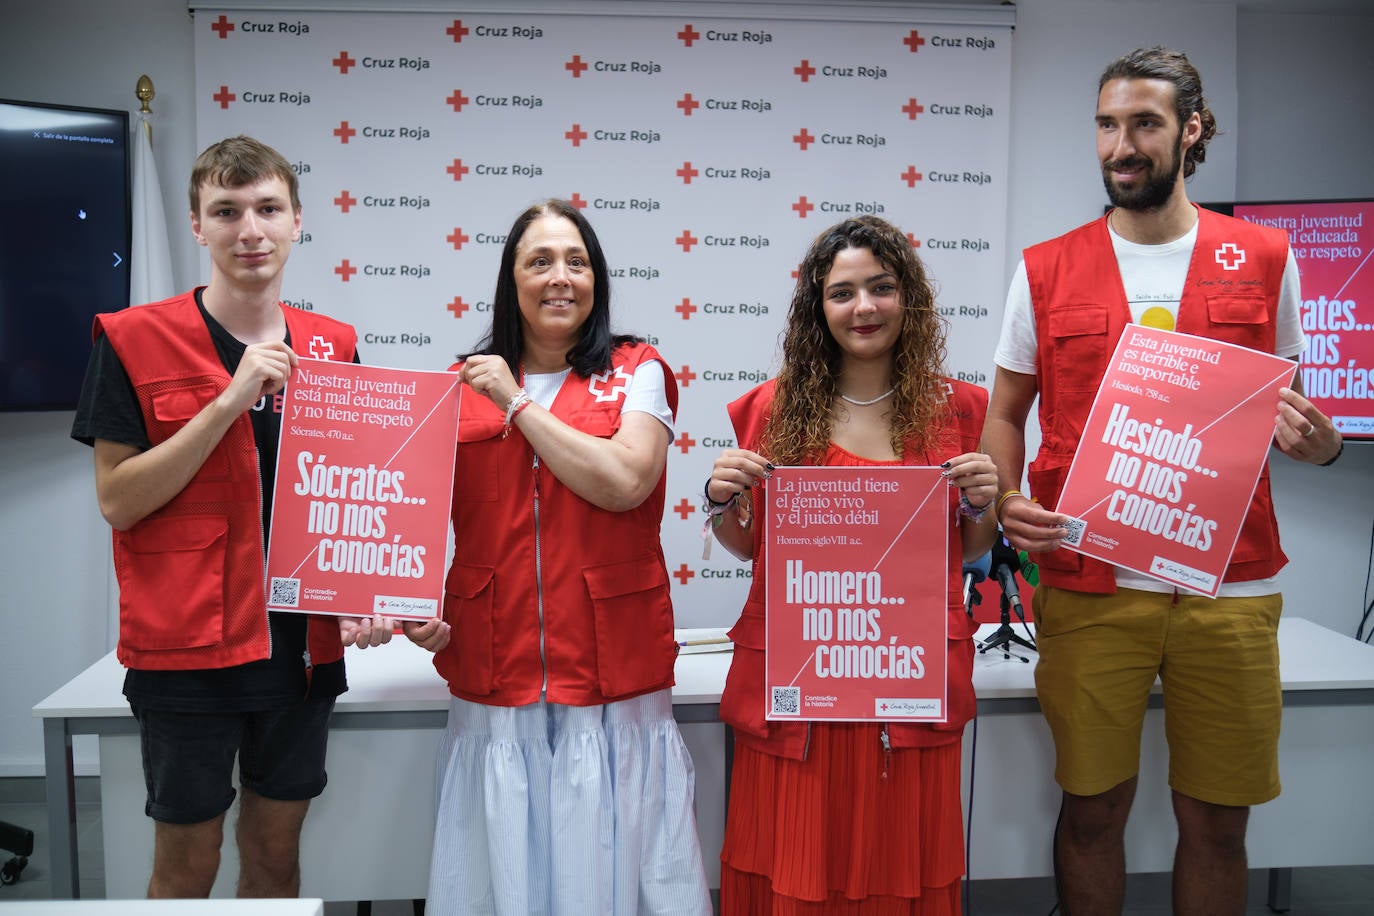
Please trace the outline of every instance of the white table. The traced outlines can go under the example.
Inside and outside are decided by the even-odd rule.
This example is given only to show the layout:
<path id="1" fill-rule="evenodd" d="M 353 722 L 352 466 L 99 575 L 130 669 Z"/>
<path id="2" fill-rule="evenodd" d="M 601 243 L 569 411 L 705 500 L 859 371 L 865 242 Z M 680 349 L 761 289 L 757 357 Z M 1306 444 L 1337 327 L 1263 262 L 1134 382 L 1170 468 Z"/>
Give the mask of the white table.
<path id="1" fill-rule="evenodd" d="M 339 699 L 332 725 L 328 766 L 331 785 L 313 807 L 302 839 L 303 892 L 333 900 L 405 899 L 425 896 L 433 812 L 433 761 L 446 718 L 448 692 L 421 650 L 399 640 L 390 645 L 348 655 L 350 691 Z M 1271 869 L 1271 892 L 1281 901 L 1287 867 L 1374 863 L 1374 796 L 1360 791 L 1374 757 L 1374 649 L 1300 618 L 1284 618 L 1279 633 L 1285 714 L 1280 750 L 1284 794 L 1252 812 L 1247 846 L 1251 867 Z M 1034 697 L 1032 665 L 991 652 L 977 657 L 974 674 L 980 717 L 964 734 L 965 796 L 971 850 L 968 876 L 977 879 L 1052 875 L 1051 836 L 1059 805 L 1051 742 Z M 71 744 L 73 734 L 99 734 L 107 894 L 138 897 L 147 881 L 152 830 L 143 814 L 144 794 L 136 726 L 121 693 L 123 672 L 111 653 L 34 708 L 44 721 L 54 896 L 79 896 Z M 715 723 L 729 653 L 685 655 L 678 660 L 673 709 L 692 746 L 691 732 L 709 730 L 708 751 L 694 745 L 699 821 L 708 860 L 718 848 L 729 742 Z M 1155 697 L 1146 722 L 1137 799 L 1127 831 L 1128 866 L 1132 872 L 1168 871 L 1175 843 L 1159 697 Z M 226 843 L 221 879 L 237 873 L 232 843 Z"/>
<path id="2" fill-rule="evenodd" d="M 26 901 L 9 905 L 0 905 L 0 912 L 26 916 L 324 916 L 324 901 L 318 898 L 285 899 L 135 900 L 94 900 Z"/>

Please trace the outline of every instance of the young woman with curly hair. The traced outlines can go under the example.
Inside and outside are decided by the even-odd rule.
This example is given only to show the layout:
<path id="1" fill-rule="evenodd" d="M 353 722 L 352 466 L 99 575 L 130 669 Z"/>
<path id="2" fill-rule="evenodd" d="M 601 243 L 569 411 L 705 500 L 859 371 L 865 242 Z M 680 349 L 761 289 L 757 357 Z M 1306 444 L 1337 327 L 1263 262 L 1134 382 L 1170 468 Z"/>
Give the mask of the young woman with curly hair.
<path id="1" fill-rule="evenodd" d="M 864 217 L 836 224 L 815 240 L 802 263 L 788 316 L 780 373 L 728 406 L 740 448 L 725 449 L 714 463 L 705 493 L 719 519 L 715 536 L 732 554 L 753 563 L 752 589 L 731 637 L 737 645 L 721 703 L 721 717 L 734 728 L 735 752 L 721 874 L 722 916 L 749 914 L 958 914 L 964 865 L 960 783 L 960 736 L 975 707 L 971 678 L 973 626 L 962 611 L 961 564 L 990 549 L 998 529 L 990 508 L 996 494 L 996 466 L 976 450 L 987 405 L 985 390 L 943 376 L 945 323 L 936 312 L 932 287 L 905 234 L 880 218 Z M 761 483 L 780 465 L 816 465 L 858 468 L 898 465 L 943 466 L 953 485 L 948 498 L 949 554 L 943 573 L 948 585 L 948 722 L 938 724 L 769 722 L 765 720 L 763 540 L 749 505 L 762 503 Z"/>

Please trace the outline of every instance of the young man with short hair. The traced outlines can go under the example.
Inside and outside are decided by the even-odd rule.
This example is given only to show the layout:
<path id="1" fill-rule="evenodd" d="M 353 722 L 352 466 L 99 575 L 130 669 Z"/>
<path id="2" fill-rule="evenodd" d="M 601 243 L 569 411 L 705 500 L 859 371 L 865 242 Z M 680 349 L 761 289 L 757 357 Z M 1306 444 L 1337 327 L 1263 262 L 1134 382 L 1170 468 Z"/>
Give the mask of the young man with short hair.
<path id="1" fill-rule="evenodd" d="M 237 755 L 242 789 L 237 831 L 240 862 L 239 897 L 292 897 L 300 892 L 299 837 L 309 802 L 324 789 L 326 738 L 335 698 L 346 689 L 342 649 L 389 642 L 392 621 L 266 612 L 264 570 L 283 388 L 300 354 L 337 360 L 356 360 L 356 333 L 350 325 L 280 302 L 283 269 L 302 225 L 296 174 L 278 151 L 242 135 L 213 144 L 197 158 L 190 179 L 191 229 L 212 260 L 209 284 L 171 299 L 96 316 L 93 350 L 71 435 L 94 448 L 96 490 L 101 512 L 114 530 L 114 561 L 121 592 L 118 658 L 128 668 L 124 689 L 140 727 L 149 816 L 156 822 L 150 897 L 205 897 L 218 871 L 225 815 L 236 795 L 230 776 Z"/>

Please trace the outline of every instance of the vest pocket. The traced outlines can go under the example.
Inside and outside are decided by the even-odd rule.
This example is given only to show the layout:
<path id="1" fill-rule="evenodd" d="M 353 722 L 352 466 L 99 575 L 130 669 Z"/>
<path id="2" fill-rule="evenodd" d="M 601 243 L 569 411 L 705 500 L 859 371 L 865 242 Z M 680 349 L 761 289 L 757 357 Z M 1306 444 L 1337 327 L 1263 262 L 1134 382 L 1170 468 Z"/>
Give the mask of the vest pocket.
<path id="1" fill-rule="evenodd" d="M 593 608 L 599 687 L 606 698 L 625 696 L 663 686 L 670 680 L 675 652 L 672 635 L 673 621 L 666 568 L 657 556 L 653 555 L 602 566 L 584 568 L 583 576 Z"/>
<path id="2" fill-rule="evenodd" d="M 148 434 L 151 442 L 157 444 L 171 437 L 192 419 L 222 391 L 224 386 L 214 380 L 153 391 L 150 396 L 150 415 L 146 420 Z M 214 448 L 197 473 L 199 480 L 222 480 L 230 478 L 229 461 L 225 447 Z M 232 440 L 233 428 L 225 436 L 227 442 Z"/>
<path id="3" fill-rule="evenodd" d="M 1052 343 L 1052 363 L 1056 390 L 1063 391 L 1097 390 L 1112 349 L 1107 345 L 1108 313 L 1105 305 L 1094 303 L 1074 303 L 1052 311 L 1048 317 L 1048 330 Z"/>
<path id="4" fill-rule="evenodd" d="M 452 643 L 457 648 L 451 668 L 443 672 L 459 690 L 472 695 L 486 695 L 492 693 L 494 668 L 493 625 L 493 567 L 453 563 L 446 586 L 444 618 L 453 629 Z"/>
<path id="5" fill-rule="evenodd" d="M 1258 294 L 1232 294 L 1210 295 L 1206 297 L 1208 319 L 1211 324 L 1225 326 L 1223 340 L 1269 353 L 1273 348 L 1273 341 L 1269 336 L 1273 329 L 1269 322 L 1265 296 Z"/>
<path id="6" fill-rule="evenodd" d="M 171 650 L 212 646 L 223 642 L 224 598 L 224 576 L 228 539 L 228 519 L 223 516 L 171 516 L 144 520 L 118 538 L 116 560 L 120 589 L 120 639 L 128 648 L 144 651 Z M 176 582 L 176 589 L 170 593 L 165 585 Z"/>
<path id="7" fill-rule="evenodd" d="M 459 503 L 470 502 L 491 502 L 497 500 L 500 484 L 502 450 L 495 438 L 503 429 L 502 424 L 478 420 L 463 426 L 465 421 L 461 420 L 455 459 L 454 500 Z"/>

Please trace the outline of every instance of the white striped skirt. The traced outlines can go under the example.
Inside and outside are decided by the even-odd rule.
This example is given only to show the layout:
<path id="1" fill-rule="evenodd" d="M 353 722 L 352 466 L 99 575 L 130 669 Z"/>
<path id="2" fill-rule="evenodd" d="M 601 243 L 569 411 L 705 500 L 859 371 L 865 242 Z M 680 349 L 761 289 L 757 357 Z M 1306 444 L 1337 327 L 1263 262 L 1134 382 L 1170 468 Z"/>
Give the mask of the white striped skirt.
<path id="1" fill-rule="evenodd" d="M 672 716 L 671 690 L 665 690 L 601 706 L 575 707 L 541 702 L 523 707 L 486 706 L 453 697 L 436 767 L 438 806 L 426 912 L 432 916 L 642 916 L 709 916 L 711 909 L 694 816 L 694 767 Z"/>

